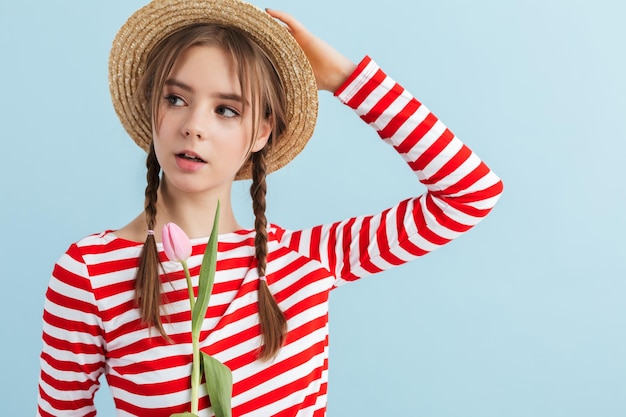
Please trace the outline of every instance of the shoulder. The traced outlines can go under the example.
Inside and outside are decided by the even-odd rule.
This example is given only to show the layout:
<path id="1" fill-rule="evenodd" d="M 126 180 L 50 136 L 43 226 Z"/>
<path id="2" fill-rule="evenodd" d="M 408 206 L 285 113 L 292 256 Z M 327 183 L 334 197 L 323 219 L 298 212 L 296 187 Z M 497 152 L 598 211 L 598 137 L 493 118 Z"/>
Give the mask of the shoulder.
<path id="1" fill-rule="evenodd" d="M 91 292 L 100 287 L 117 282 L 132 281 L 143 244 L 122 239 L 116 236 L 112 230 L 102 232 L 86 236 L 70 245 L 66 252 L 60 257 L 53 269 L 51 287 L 63 285 L 63 288 L 79 288 L 85 291 Z"/>
<path id="2" fill-rule="evenodd" d="M 301 245 L 303 230 L 292 230 L 286 229 L 274 224 L 270 224 L 268 230 L 268 238 L 269 250 L 272 252 L 285 254 L 285 253 L 290 252 L 297 253 L 298 256 L 310 259 L 312 255 L 307 251 L 302 251 Z"/>
<path id="3" fill-rule="evenodd" d="M 275 224 L 271 223 L 268 228 L 268 235 L 270 240 L 274 240 L 279 241 L 284 237 L 285 233 L 289 233 L 289 231 Z"/>
<path id="4" fill-rule="evenodd" d="M 272 223 L 268 228 L 268 242 L 272 242 L 277 245 L 281 247 L 288 247 L 293 250 L 292 244 L 295 236 L 297 237 L 302 231 L 297 230 L 293 230 L 287 229 Z"/>
<path id="5" fill-rule="evenodd" d="M 75 262 L 87 265 L 95 264 L 125 258 L 135 258 L 139 256 L 143 243 L 131 241 L 119 238 L 113 230 L 106 230 L 101 232 L 88 235 L 73 243 L 69 247 L 59 260 L 58 264 L 62 265 L 71 262 Z"/>
<path id="6" fill-rule="evenodd" d="M 121 238 L 117 234 L 115 230 L 106 230 L 101 232 L 92 234 L 84 237 L 76 242 L 72 245 L 80 249 L 82 253 L 88 254 L 97 253 L 103 253 L 131 247 L 141 247 L 144 242 L 137 242 Z"/>

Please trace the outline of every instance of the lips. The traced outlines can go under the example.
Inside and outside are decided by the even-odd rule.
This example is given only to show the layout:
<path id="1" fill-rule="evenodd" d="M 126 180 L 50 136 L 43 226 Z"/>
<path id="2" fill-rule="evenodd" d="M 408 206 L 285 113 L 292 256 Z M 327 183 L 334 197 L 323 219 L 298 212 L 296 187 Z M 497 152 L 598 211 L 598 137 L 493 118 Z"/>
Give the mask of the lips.
<path id="1" fill-rule="evenodd" d="M 197 172 L 204 168 L 203 167 L 207 166 L 207 162 L 201 158 L 198 154 L 190 151 L 183 151 L 175 155 L 175 160 L 177 165 L 182 171 L 187 172 Z"/>
<path id="2" fill-rule="evenodd" d="M 187 160 L 195 162 L 206 163 L 206 161 L 201 158 L 196 154 L 192 152 L 183 152 L 175 155 L 178 157 Z"/>

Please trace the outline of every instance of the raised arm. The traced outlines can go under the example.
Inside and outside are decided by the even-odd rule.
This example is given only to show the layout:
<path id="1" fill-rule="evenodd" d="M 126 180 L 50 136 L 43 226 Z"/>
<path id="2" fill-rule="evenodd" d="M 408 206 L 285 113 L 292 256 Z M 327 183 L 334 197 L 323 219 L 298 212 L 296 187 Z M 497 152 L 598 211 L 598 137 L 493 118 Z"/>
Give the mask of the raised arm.
<path id="1" fill-rule="evenodd" d="M 423 195 L 403 201 L 379 214 L 356 217 L 343 221 L 299 231 L 285 231 L 281 234 L 283 243 L 306 256 L 320 261 L 340 281 L 348 281 L 404 263 L 423 255 L 449 242 L 479 223 L 490 211 L 497 201 L 503 189 L 501 180 L 429 110 L 401 86 L 388 76 L 367 56 L 357 67 L 328 45 L 314 36 L 292 17 L 282 12 L 268 12 L 286 24 L 311 61 L 320 88 L 332 91 L 345 104 L 352 108 L 360 118 L 373 127 L 384 141 L 395 149 L 410 167 L 427 190 Z"/>

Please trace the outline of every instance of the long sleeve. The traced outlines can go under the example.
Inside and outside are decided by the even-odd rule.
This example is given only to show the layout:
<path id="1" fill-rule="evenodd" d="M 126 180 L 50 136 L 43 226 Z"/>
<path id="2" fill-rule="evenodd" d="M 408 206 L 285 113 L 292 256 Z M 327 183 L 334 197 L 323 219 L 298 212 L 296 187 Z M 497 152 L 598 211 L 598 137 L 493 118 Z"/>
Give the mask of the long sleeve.
<path id="1" fill-rule="evenodd" d="M 336 285 L 402 264 L 428 253 L 449 242 L 479 223 L 490 211 L 497 201 L 503 189 L 502 181 L 429 110 L 381 70 L 370 58 L 366 57 L 351 76 L 335 94 L 342 102 L 352 108 L 360 118 L 374 128 L 382 139 L 396 150 L 414 172 L 427 190 L 423 195 L 406 200 L 376 215 L 355 217 L 347 220 L 297 231 L 285 231 L 280 239 L 291 248 L 322 263 L 337 279 Z"/>
<path id="2" fill-rule="evenodd" d="M 78 247 L 73 244 L 55 266 L 46 295 L 43 317 L 43 347 L 41 355 L 41 370 L 39 382 L 38 409 L 38 416 L 91 416 L 96 414 L 93 402 L 94 395 L 99 386 L 98 379 L 104 370 L 105 357 L 102 324 L 89 279 L 86 266 Z"/>

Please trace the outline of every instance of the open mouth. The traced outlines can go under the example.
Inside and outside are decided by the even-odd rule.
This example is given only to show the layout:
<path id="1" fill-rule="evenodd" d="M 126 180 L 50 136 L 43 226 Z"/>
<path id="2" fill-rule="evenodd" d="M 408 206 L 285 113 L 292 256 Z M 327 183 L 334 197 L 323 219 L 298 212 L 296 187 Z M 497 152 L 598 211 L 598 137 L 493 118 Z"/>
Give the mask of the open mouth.
<path id="1" fill-rule="evenodd" d="M 176 154 L 178 155 L 176 156 L 190 161 L 197 162 L 205 163 L 206 161 L 193 154 L 185 153 Z"/>

